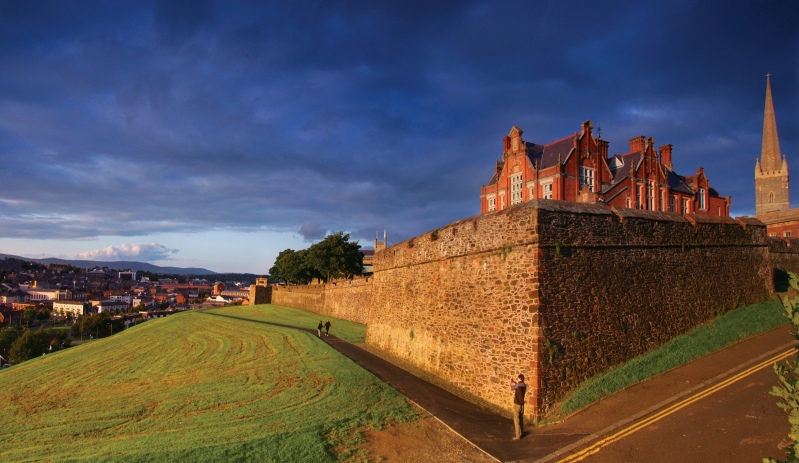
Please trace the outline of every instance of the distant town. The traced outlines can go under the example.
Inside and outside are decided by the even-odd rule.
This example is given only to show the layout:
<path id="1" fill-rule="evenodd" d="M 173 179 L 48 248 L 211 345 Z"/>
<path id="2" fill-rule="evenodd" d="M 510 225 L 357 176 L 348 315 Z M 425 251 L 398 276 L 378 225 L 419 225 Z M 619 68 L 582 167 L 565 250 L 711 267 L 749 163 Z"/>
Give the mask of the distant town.
<path id="1" fill-rule="evenodd" d="M 0 259 L 0 325 L 19 326 L 34 323 L 36 318 L 29 309 L 33 309 L 41 320 L 45 314 L 68 319 L 80 316 L 103 313 L 135 315 L 142 318 L 165 315 L 177 311 L 245 302 L 249 297 L 249 285 L 255 283 L 255 275 L 237 274 L 238 280 L 209 280 L 205 277 L 171 275 L 165 276 L 145 271 L 117 270 L 106 267 L 84 268 L 63 264 L 44 264 L 11 258 Z M 220 277 L 233 275 L 214 275 Z"/>

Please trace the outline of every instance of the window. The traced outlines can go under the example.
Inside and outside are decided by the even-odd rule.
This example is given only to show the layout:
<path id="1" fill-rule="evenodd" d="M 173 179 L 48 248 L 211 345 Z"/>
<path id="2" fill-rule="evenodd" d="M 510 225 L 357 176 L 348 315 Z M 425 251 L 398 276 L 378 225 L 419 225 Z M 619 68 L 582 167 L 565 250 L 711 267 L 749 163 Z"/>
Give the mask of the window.
<path id="1" fill-rule="evenodd" d="M 631 198 L 629 197 L 627 197 L 626 202 L 626 207 L 629 208 L 631 207 Z"/>
<path id="2" fill-rule="evenodd" d="M 580 186 L 585 185 L 588 187 L 589 191 L 594 192 L 594 169 L 587 167 L 580 166 Z"/>
<path id="3" fill-rule="evenodd" d="M 488 210 L 491 211 L 495 211 L 496 209 L 496 199 L 492 197 L 488 199 Z"/>
<path id="4" fill-rule="evenodd" d="M 655 210 L 655 187 L 653 181 L 648 182 L 647 195 L 647 205 L 648 210 L 653 211 Z"/>
<path id="5" fill-rule="evenodd" d="M 784 233 L 784 237 L 788 238 L 791 237 L 791 232 L 789 231 L 785 231 Z"/>
<path id="6" fill-rule="evenodd" d="M 548 182 L 550 183 L 543 184 L 542 187 L 542 198 L 547 199 L 552 199 L 553 197 L 553 193 L 552 182 Z"/>
<path id="7" fill-rule="evenodd" d="M 511 176 L 511 204 L 516 204 L 522 201 L 522 173 L 518 173 Z"/>
<path id="8" fill-rule="evenodd" d="M 676 197 L 672 195 L 673 196 L 669 196 L 669 212 L 675 212 L 675 207 Z"/>
<path id="9" fill-rule="evenodd" d="M 529 198 L 532 199 L 536 197 L 536 194 L 535 187 L 533 186 L 529 188 Z"/>
<path id="10" fill-rule="evenodd" d="M 699 209 L 702 210 L 706 210 L 705 191 L 705 189 L 701 188 L 699 190 Z"/>
<path id="11" fill-rule="evenodd" d="M 501 193 L 500 196 L 500 200 L 499 205 L 500 209 L 504 209 L 505 205 L 505 198 L 504 193 Z"/>

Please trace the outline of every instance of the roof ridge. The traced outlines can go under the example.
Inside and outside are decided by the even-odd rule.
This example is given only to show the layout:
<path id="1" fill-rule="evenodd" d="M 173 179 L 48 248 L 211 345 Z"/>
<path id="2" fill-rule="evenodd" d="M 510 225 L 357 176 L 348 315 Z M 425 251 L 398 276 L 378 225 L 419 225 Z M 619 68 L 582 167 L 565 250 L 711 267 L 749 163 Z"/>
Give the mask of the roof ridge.
<path id="1" fill-rule="evenodd" d="M 576 132 L 572 134 L 562 138 L 563 139 L 556 140 L 551 142 L 544 145 L 543 145 L 545 148 L 554 144 L 562 142 L 566 140 L 574 137 L 578 132 Z"/>

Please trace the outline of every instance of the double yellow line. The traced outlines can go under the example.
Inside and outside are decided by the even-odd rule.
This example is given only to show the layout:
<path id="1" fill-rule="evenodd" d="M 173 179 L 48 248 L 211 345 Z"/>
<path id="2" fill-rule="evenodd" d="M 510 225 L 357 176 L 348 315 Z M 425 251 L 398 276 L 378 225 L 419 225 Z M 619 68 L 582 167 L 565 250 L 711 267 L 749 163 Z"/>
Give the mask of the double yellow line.
<path id="1" fill-rule="evenodd" d="M 580 461 L 591 455 L 596 453 L 603 448 L 645 427 L 650 425 L 683 408 L 716 392 L 748 376 L 788 357 L 796 354 L 796 350 L 792 348 L 745 370 L 697 394 L 687 398 L 651 416 L 597 442 L 579 452 L 570 455 L 560 460 L 559 463 L 574 462 Z"/>

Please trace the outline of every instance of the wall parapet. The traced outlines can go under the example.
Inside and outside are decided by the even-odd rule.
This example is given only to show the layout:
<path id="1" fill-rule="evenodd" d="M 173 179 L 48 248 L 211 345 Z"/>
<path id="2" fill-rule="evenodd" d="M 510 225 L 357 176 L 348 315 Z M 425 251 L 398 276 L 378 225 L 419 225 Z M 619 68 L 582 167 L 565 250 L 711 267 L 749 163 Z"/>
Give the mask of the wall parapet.
<path id="1" fill-rule="evenodd" d="M 497 406 L 508 408 L 506 380 L 522 371 L 530 376 L 530 413 L 540 418 L 569 390 L 587 378 L 653 348 L 729 309 L 763 300 L 769 295 L 770 261 L 765 226 L 758 221 L 614 208 L 601 204 L 537 199 L 514 205 L 503 210 L 464 219 L 394 245 L 376 253 L 371 312 L 367 322 L 367 342 Z"/>

